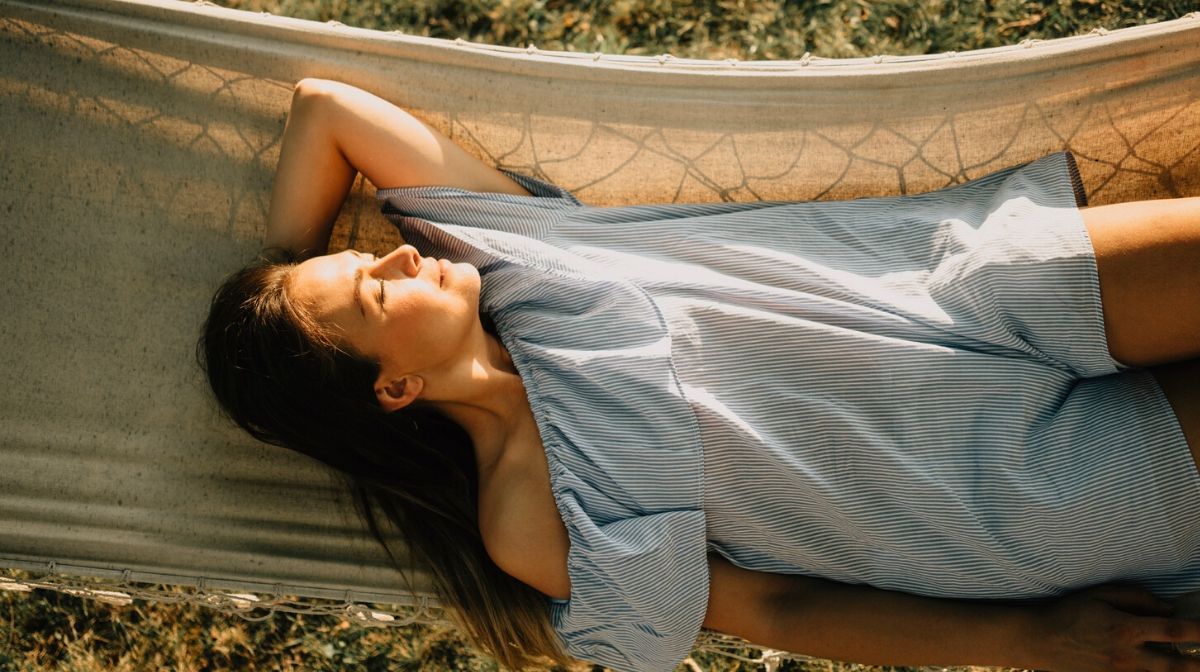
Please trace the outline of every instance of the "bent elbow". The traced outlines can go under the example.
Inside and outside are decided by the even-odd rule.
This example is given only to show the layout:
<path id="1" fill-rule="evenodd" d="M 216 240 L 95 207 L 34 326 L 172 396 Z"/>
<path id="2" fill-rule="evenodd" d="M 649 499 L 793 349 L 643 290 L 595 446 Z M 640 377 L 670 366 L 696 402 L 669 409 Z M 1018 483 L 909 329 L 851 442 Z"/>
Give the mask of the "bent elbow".
<path id="1" fill-rule="evenodd" d="M 309 95 L 316 93 L 328 91 L 329 85 L 334 83 L 329 80 L 311 77 L 305 77 L 300 80 L 293 86 L 293 95 Z"/>

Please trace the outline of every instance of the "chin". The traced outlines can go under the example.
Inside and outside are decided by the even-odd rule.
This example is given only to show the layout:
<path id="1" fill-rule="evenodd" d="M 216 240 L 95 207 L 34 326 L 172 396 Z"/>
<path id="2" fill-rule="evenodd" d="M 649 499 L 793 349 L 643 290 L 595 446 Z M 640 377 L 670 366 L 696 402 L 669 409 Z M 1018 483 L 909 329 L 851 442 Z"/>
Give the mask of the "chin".
<path id="1" fill-rule="evenodd" d="M 471 298 L 472 302 L 477 308 L 481 289 L 481 278 L 477 268 L 467 262 L 463 262 L 454 265 L 454 270 L 458 272 L 456 282 L 463 292 L 465 294 Z"/>
<path id="2" fill-rule="evenodd" d="M 478 289 L 480 285 L 480 275 L 478 269 L 470 263 L 463 262 L 453 264 L 454 271 L 457 272 L 458 279 L 472 285 Z"/>

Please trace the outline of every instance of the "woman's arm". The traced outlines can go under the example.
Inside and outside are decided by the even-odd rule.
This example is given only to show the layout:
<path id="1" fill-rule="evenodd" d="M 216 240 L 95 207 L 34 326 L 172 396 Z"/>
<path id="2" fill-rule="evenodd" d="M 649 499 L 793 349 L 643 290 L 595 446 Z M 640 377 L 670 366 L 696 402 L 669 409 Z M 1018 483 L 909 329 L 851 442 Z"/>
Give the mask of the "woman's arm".
<path id="1" fill-rule="evenodd" d="M 528 191 L 496 169 L 486 165 L 407 112 L 374 95 L 339 82 L 307 78 L 296 85 L 282 143 L 268 213 L 266 246 L 290 249 L 304 258 L 325 252 L 334 221 L 358 171 L 379 188 L 432 185 L 456 187 L 476 191 L 529 195 Z"/>
<path id="2" fill-rule="evenodd" d="M 1200 661 L 1147 649 L 1145 641 L 1176 642 L 1200 640 L 1200 622 L 1165 618 L 1171 607 L 1141 589 L 1125 586 L 1101 586 L 1044 604 L 960 601 L 929 598 L 799 576 L 776 575 L 744 570 L 715 555 L 710 555 L 710 597 L 704 627 L 745 638 L 759 645 L 830 659 L 882 665 L 983 665 L 1051 670 L 1062 672 L 1101 670 L 1200 670 Z"/>

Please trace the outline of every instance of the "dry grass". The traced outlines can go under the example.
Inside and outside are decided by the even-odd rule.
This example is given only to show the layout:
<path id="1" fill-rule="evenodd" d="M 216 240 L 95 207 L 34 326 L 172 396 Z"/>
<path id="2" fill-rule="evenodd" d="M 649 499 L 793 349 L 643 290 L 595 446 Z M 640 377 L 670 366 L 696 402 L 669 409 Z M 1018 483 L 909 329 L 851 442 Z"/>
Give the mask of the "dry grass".
<path id="1" fill-rule="evenodd" d="M 223 0 L 220 4 L 358 26 L 521 47 L 531 43 L 545 49 L 630 54 L 668 53 L 685 58 L 796 59 L 806 52 L 827 57 L 923 53 L 980 48 L 1088 32 L 1097 27 L 1112 29 L 1176 18 L 1196 8 L 1194 2 L 1139 0 L 1121 3 L 1104 0 L 1080 0 L 1043 3 L 997 0 L 990 2 L 823 0 L 706 0 L 682 4 L 661 0 L 621 0 L 569 3 L 562 0 L 466 0 L 389 2 L 384 0 Z M 112 672 L 232 670 L 314 671 L 341 670 L 424 672 L 496 670 L 494 662 L 471 653 L 455 633 L 445 628 L 421 626 L 394 630 L 364 629 L 335 618 L 285 614 L 254 623 L 196 606 L 135 604 L 123 609 L 47 591 L 16 593 L 0 592 L 0 620 L 7 626 L 0 650 L 0 670 L 18 672 Z M 707 672 L 758 672 L 758 667 L 698 653 L 694 666 Z M 829 662 L 787 662 L 779 672 L 884 670 Z M 582 665 L 571 672 L 585 672 L 592 667 Z M 681 664 L 680 672 L 695 672 Z"/>
<path id="2" fill-rule="evenodd" d="M 491 659 L 472 655 L 457 634 L 447 626 L 419 626 L 400 629 L 363 628 L 337 617 L 278 613 L 264 620 L 250 621 L 203 607 L 184 604 L 149 604 L 139 600 L 123 608 L 46 590 L 25 593 L 0 591 L 0 618 L 6 625 L 0 649 L 0 671 L 139 672 L 149 671 L 194 672 L 217 670 L 301 672 L 335 670 L 426 672 L 498 670 Z M 587 665 L 569 672 L 587 672 Z"/>
<path id="3" fill-rule="evenodd" d="M 234 670 L 241 672 L 491 672 L 499 669 L 494 661 L 475 652 L 448 626 L 414 626 L 402 628 L 364 628 L 338 617 L 278 613 L 254 622 L 196 605 L 152 603 L 136 600 L 130 606 L 120 607 L 44 589 L 27 593 L 0 591 L 0 622 L 5 625 L 0 651 L 0 672 L 199 672 Z M 679 672 L 762 672 L 762 667 L 714 654 L 698 653 L 677 668 Z M 889 669 L 824 661 L 785 661 L 778 672 L 878 672 Z M 550 667 L 542 672 L 602 672 L 603 668 L 581 663 L 570 668 Z M 30 578 L 25 572 L 6 570 L 13 578 Z"/>

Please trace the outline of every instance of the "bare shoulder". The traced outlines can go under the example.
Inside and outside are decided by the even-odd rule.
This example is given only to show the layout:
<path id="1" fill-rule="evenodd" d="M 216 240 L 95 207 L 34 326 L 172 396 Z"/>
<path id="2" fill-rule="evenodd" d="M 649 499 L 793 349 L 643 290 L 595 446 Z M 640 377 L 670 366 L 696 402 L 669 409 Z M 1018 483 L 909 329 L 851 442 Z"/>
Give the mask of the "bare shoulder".
<path id="1" fill-rule="evenodd" d="M 341 82 L 307 77 L 296 84 L 292 109 L 300 105 L 319 107 L 325 128 L 333 137 L 345 160 L 380 189 L 413 186 L 447 186 L 482 192 L 530 195 L 526 189 L 503 173 L 464 150 L 443 134 L 400 107 L 369 92 Z"/>
<path id="2" fill-rule="evenodd" d="M 569 599 L 571 586 L 567 566 L 569 539 L 553 497 L 545 457 L 540 445 L 527 447 L 497 468 L 480 487 L 479 522 L 483 543 L 493 562 L 504 572 L 552 598 Z"/>

